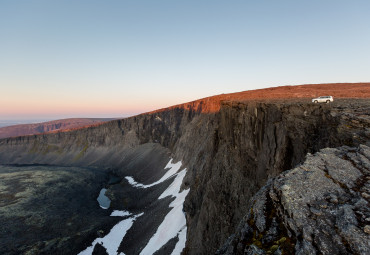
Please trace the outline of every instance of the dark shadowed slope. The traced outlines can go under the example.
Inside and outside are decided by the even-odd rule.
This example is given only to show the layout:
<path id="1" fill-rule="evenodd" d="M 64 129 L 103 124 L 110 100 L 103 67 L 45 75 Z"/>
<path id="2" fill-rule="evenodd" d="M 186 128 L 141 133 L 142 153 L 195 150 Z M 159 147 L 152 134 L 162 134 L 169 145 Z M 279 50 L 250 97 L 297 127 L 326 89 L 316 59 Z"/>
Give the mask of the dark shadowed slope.
<path id="1" fill-rule="evenodd" d="M 56 131 L 68 130 L 97 124 L 108 121 L 113 120 L 112 118 L 71 118 L 67 119 L 57 120 L 52 121 L 39 123 L 27 124 L 14 125 L 0 128 L 0 138 L 12 137 L 16 136 L 31 135 L 49 132 Z"/>

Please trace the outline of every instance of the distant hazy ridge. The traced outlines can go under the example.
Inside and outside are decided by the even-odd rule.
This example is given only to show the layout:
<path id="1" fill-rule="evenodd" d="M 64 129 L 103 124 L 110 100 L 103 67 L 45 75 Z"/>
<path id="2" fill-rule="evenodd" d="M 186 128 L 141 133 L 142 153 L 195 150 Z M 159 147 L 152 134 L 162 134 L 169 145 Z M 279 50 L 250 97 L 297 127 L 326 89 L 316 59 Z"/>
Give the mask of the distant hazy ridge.
<path id="1" fill-rule="evenodd" d="M 57 120 L 39 123 L 26 124 L 22 124 L 2 127 L 0 125 L 0 138 L 12 137 L 16 136 L 31 135 L 43 133 L 47 132 L 58 131 L 73 129 L 92 125 L 112 120 L 113 119 L 107 118 L 71 118 L 67 119 Z"/>

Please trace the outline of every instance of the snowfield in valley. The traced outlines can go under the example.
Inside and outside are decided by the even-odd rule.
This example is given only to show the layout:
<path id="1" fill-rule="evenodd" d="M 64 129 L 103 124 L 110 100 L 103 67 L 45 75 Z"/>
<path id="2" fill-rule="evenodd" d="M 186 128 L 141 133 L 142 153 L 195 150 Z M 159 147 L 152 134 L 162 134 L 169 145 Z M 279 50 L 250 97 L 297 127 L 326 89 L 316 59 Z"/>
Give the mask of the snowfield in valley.
<path id="1" fill-rule="evenodd" d="M 141 183 L 137 183 L 133 178 L 129 176 L 125 177 L 129 184 L 136 188 L 148 188 L 163 182 L 169 178 L 176 176 L 172 183 L 167 188 L 157 199 L 162 199 L 169 196 L 173 197 L 174 199 L 169 206 L 171 209 L 160 224 L 155 233 L 143 249 L 140 254 L 145 255 L 153 254 L 172 239 L 176 237 L 179 238 L 171 254 L 175 255 L 180 254 L 185 247 L 187 228 L 185 214 L 183 211 L 183 205 L 186 197 L 189 192 L 189 189 L 180 191 L 183 180 L 186 174 L 186 168 L 179 172 L 181 165 L 181 161 L 176 163 L 171 159 L 165 167 L 168 170 L 161 179 L 151 184 L 145 185 Z M 124 253 L 118 253 L 119 247 L 128 230 L 131 228 L 137 218 L 143 215 L 144 213 L 133 215 L 130 212 L 114 210 L 110 216 L 119 217 L 133 216 L 121 221 L 113 227 L 107 235 L 101 238 L 97 238 L 93 241 L 92 245 L 88 247 L 83 251 L 78 254 L 81 255 L 91 255 L 96 244 L 101 244 L 106 250 L 109 255 L 124 255 Z"/>
<path id="2" fill-rule="evenodd" d="M 187 228 L 186 227 L 186 220 L 185 215 L 183 211 L 183 204 L 188 193 L 189 189 L 180 192 L 181 185 L 186 173 L 186 169 L 185 169 L 178 173 L 175 179 L 172 183 L 161 195 L 158 199 L 161 199 L 168 196 L 172 196 L 176 198 L 170 205 L 173 209 L 168 213 L 154 235 L 149 241 L 145 248 L 141 251 L 140 255 L 147 255 L 151 254 L 160 249 L 164 245 L 171 239 L 178 236 L 179 240 L 172 254 L 180 254 L 185 246 Z"/>

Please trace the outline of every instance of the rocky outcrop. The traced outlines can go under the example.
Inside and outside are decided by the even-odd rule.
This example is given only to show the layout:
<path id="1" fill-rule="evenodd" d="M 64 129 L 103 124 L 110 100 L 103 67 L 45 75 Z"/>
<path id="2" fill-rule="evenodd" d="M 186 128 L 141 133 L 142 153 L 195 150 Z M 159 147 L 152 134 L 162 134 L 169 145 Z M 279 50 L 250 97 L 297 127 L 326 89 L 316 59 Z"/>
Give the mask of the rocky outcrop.
<path id="1" fill-rule="evenodd" d="M 335 149 L 324 149 L 314 155 L 309 154 L 304 164 L 283 173 L 268 182 L 253 198 L 247 214 L 243 219 L 234 235 L 230 237 L 225 245 L 216 254 L 366 254 L 370 254 L 370 209 L 369 205 L 370 199 L 370 148 L 363 145 L 357 148 L 343 147 Z"/>

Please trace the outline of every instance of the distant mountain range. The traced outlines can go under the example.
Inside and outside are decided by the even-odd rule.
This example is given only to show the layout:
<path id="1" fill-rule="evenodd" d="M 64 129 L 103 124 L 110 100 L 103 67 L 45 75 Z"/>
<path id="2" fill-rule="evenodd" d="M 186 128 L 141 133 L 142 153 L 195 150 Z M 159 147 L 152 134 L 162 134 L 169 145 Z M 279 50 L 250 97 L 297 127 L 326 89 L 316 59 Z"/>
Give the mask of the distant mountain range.
<path id="1" fill-rule="evenodd" d="M 115 118 L 71 118 L 67 119 L 64 119 L 45 122 L 40 123 L 24 124 L 15 125 L 3 127 L 0 127 L 0 138 L 14 137 L 15 136 L 31 135 L 50 132 L 57 131 L 68 130 L 88 126 L 94 125 L 108 121 L 113 120 Z"/>

